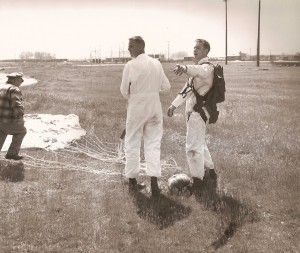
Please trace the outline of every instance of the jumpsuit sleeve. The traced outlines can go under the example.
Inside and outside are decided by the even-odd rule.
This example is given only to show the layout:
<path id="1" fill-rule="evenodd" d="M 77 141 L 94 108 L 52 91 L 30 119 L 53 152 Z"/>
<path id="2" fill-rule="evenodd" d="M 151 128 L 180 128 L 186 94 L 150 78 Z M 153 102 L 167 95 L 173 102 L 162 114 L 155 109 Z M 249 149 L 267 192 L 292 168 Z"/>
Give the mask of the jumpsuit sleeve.
<path id="1" fill-rule="evenodd" d="M 171 86 L 169 81 L 165 74 L 161 64 L 160 63 L 161 73 L 160 77 L 161 81 L 161 84 L 160 91 L 170 91 Z"/>
<path id="2" fill-rule="evenodd" d="M 200 95 L 205 95 L 212 86 L 214 73 L 214 67 L 208 64 L 204 64 L 202 65 L 188 65 L 186 75 L 187 75 L 194 78 L 194 86 Z"/>
<path id="3" fill-rule="evenodd" d="M 176 96 L 177 97 L 173 100 L 172 105 L 177 108 L 179 106 L 185 102 L 193 93 L 191 88 L 192 87 L 188 86 L 188 82 L 186 82 L 185 86 L 183 88 L 180 93 Z"/>
<path id="4" fill-rule="evenodd" d="M 16 119 L 17 118 L 24 115 L 24 112 L 23 99 L 21 91 L 19 90 L 20 89 L 15 87 L 10 89 L 11 105 L 13 109 L 13 115 Z"/>
<path id="5" fill-rule="evenodd" d="M 204 65 L 185 65 L 187 66 L 187 70 L 186 75 L 188 75 L 190 77 L 198 77 L 205 78 L 205 79 L 210 77 L 213 70 L 213 67 L 211 65 L 207 64 L 202 64 Z"/>
<path id="6" fill-rule="evenodd" d="M 120 88 L 121 94 L 127 99 L 129 99 L 130 89 L 130 81 L 129 72 L 130 68 L 129 64 L 126 64 L 124 69 L 123 72 L 122 80 Z"/>
<path id="7" fill-rule="evenodd" d="M 187 70 L 185 74 L 190 77 L 195 78 L 194 80 L 195 84 L 194 83 L 195 88 L 200 94 L 199 89 L 207 88 L 208 89 L 210 88 L 212 84 L 213 72 L 213 68 L 211 65 L 207 64 L 202 64 L 204 65 L 187 65 Z M 177 107 L 181 105 L 184 102 L 193 94 L 192 89 L 188 86 L 188 82 L 187 82 L 182 90 L 177 96 L 172 103 L 173 106 Z"/>

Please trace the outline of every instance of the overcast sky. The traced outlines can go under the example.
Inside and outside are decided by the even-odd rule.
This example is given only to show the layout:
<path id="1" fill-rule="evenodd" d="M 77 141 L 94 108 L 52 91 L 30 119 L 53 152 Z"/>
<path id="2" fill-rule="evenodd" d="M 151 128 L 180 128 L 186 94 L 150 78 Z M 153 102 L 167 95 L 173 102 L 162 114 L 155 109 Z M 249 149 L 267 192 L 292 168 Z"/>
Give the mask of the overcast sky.
<path id="1" fill-rule="evenodd" d="M 128 38 L 135 35 L 141 35 L 146 40 L 146 53 L 162 53 L 167 56 L 179 51 L 185 51 L 191 56 L 195 39 L 200 38 L 207 39 L 211 44 L 210 56 L 225 56 L 225 5 L 224 0 L 68 0 L 0 0 L 0 25 L 2 34 L 0 41 L 0 59 L 17 58 L 22 51 L 42 51 L 55 54 L 57 58 L 89 58 L 91 54 L 105 57 L 123 55 L 123 50 L 127 52 Z M 294 54 L 300 51 L 300 14 L 300 0 L 261 0 L 261 54 Z M 258 9 L 259 0 L 228 0 L 228 55 L 237 55 L 241 51 L 248 54 L 256 54 L 257 43 Z"/>

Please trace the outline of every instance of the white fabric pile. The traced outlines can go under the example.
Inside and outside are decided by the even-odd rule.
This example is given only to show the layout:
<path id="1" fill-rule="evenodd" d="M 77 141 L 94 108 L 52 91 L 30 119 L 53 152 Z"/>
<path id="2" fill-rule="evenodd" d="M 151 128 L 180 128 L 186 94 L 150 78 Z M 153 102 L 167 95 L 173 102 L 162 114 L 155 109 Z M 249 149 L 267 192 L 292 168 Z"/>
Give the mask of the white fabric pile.
<path id="1" fill-rule="evenodd" d="M 38 80 L 34 79 L 36 78 L 28 77 L 24 76 L 23 78 L 24 82 L 21 85 L 21 87 L 31 85 L 38 83 Z M 7 80 L 7 73 L 0 73 L 0 86 L 5 84 Z"/>
<path id="2" fill-rule="evenodd" d="M 27 127 L 27 133 L 23 141 L 21 148 L 33 148 L 31 147 L 41 148 L 49 150 L 55 150 L 62 149 L 68 146 L 73 140 L 77 140 L 86 134 L 85 130 L 80 127 L 78 116 L 74 114 L 64 115 L 40 114 L 24 114 L 25 124 L 26 129 Z M 12 136 L 9 135 L 6 140 L 2 149 L 2 151 L 6 151 L 10 145 Z"/>

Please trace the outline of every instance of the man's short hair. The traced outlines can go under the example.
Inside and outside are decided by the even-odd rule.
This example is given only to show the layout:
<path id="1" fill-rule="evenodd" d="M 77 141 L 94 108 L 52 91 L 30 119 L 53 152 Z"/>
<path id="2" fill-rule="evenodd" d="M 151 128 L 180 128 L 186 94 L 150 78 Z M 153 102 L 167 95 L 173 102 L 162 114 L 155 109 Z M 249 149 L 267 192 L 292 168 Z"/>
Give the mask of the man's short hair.
<path id="1" fill-rule="evenodd" d="M 208 49 L 208 53 L 210 50 L 210 46 L 209 42 L 203 39 L 196 39 L 195 42 L 200 43 L 202 43 L 204 47 L 204 48 Z"/>
<path id="2" fill-rule="evenodd" d="M 144 39 L 140 36 L 134 36 L 128 39 L 131 40 L 132 40 L 136 42 L 136 43 L 141 45 L 144 50 L 145 47 L 145 43 Z"/>

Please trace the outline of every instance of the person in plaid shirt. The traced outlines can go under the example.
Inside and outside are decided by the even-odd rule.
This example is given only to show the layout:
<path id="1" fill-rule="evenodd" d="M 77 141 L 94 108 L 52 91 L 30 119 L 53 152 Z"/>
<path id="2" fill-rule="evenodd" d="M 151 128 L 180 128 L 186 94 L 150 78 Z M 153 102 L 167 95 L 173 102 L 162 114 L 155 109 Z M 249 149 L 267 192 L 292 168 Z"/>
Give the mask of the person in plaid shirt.
<path id="1" fill-rule="evenodd" d="M 23 99 L 22 94 L 19 88 L 23 81 L 23 73 L 19 72 L 20 73 L 12 73 L 7 75 L 8 79 L 4 86 L 0 86 L 0 152 L 7 136 L 8 135 L 13 135 L 12 141 L 5 157 L 7 159 L 19 160 L 23 158 L 23 156 L 20 156 L 19 153 L 22 142 L 27 132 L 26 127 L 25 129 L 23 114 L 24 116 L 24 110 Z"/>

